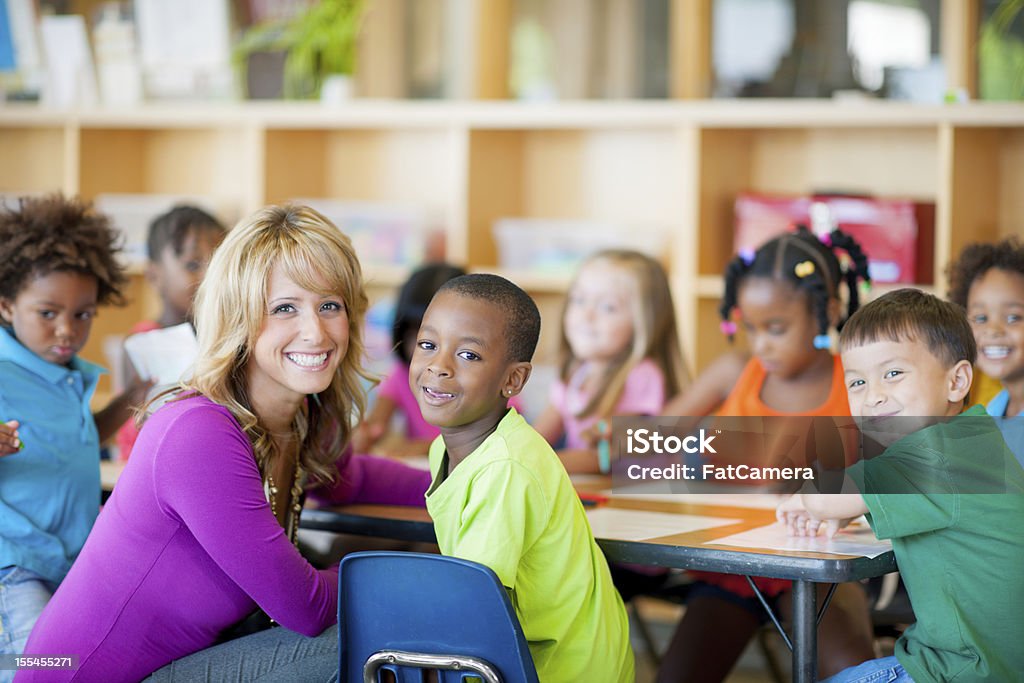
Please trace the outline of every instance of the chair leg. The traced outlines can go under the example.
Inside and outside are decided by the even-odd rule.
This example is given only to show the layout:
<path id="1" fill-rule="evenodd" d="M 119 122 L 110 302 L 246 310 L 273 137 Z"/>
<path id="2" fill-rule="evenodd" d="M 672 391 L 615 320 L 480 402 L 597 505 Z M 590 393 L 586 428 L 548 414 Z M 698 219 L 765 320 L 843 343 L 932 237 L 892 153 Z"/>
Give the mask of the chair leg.
<path id="1" fill-rule="evenodd" d="M 770 624 L 759 629 L 757 636 L 758 643 L 772 679 L 776 683 L 787 683 L 788 679 L 777 657 L 771 641 L 772 636 L 776 633 L 773 627 Z"/>
<path id="2" fill-rule="evenodd" d="M 647 655 L 654 665 L 655 671 L 661 666 L 661 656 L 655 643 L 649 628 L 643 617 L 635 600 L 630 600 L 626 605 L 630 619 L 644 644 Z"/>

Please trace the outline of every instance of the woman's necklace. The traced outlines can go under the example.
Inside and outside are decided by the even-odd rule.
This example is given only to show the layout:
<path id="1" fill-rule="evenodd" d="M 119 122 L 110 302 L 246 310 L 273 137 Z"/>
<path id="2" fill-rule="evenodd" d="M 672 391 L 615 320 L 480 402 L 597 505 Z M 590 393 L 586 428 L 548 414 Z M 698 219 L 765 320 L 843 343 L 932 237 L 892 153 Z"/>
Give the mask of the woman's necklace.
<path id="1" fill-rule="evenodd" d="M 304 473 L 300 463 L 296 461 L 294 469 L 294 476 L 290 490 L 284 521 L 284 529 L 289 540 L 297 547 L 297 531 L 301 515 Z M 265 496 L 270 504 L 273 516 L 279 520 L 277 500 L 280 490 L 276 483 L 272 474 L 268 472 L 264 484 Z"/>

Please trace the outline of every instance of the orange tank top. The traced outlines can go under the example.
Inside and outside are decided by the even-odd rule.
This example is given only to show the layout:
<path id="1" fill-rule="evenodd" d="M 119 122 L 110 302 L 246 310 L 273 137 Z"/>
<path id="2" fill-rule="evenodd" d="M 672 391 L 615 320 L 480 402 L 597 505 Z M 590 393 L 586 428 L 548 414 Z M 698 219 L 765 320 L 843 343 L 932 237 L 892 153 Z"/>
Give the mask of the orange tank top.
<path id="1" fill-rule="evenodd" d="M 725 416 L 773 416 L 795 415 L 818 416 L 849 416 L 850 412 L 845 386 L 844 371 L 839 356 L 834 356 L 832 383 L 828 397 L 824 403 L 813 409 L 796 413 L 778 411 L 761 402 L 760 395 L 766 375 L 761 364 L 754 357 L 748 362 L 732 390 L 716 413 Z M 754 594 L 744 576 L 695 571 L 690 574 L 696 580 L 716 586 L 721 589 L 746 598 L 753 598 Z M 774 597 L 791 587 L 791 581 L 754 576 L 755 585 L 767 596 Z"/>
<path id="2" fill-rule="evenodd" d="M 761 364 L 756 358 L 752 358 L 746 365 L 732 390 L 716 413 L 722 416 L 777 416 L 792 415 L 821 416 L 850 416 L 847 394 L 845 388 L 844 371 L 839 356 L 833 356 L 833 369 L 832 382 L 829 395 L 824 403 L 811 410 L 795 412 L 778 411 L 766 405 L 760 397 L 766 374 Z"/>

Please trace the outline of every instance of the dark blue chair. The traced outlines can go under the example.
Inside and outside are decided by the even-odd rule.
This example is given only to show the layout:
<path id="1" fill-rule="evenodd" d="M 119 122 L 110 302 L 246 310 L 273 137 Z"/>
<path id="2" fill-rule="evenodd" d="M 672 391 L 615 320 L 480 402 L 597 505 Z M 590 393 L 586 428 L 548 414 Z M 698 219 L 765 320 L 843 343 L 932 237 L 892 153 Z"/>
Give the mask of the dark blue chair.
<path id="1" fill-rule="evenodd" d="M 507 593 L 492 569 L 478 563 L 439 555 L 402 552 L 357 552 L 344 557 L 339 568 L 339 644 L 341 681 L 351 683 L 379 681 L 381 670 L 391 671 L 397 683 L 423 682 L 425 670 L 436 670 L 438 683 L 454 683 L 470 679 L 511 683 L 538 683 L 536 671 L 522 630 Z"/>

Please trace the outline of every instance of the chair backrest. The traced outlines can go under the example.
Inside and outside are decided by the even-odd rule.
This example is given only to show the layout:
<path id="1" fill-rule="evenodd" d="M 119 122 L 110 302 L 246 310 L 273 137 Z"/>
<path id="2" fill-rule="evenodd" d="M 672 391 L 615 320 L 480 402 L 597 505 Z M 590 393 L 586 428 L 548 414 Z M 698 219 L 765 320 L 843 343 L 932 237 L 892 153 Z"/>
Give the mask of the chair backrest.
<path id="1" fill-rule="evenodd" d="M 383 651 L 398 651 L 403 654 L 392 664 L 385 655 L 376 657 L 374 662 L 393 672 L 398 682 L 423 680 L 421 672 L 400 663 L 418 655 L 460 656 L 484 661 L 494 668 L 505 683 L 538 683 L 537 675 L 525 638 L 506 591 L 493 571 L 478 563 L 440 555 L 400 552 L 360 552 L 347 555 L 339 566 L 339 644 L 341 681 L 351 683 L 363 681 L 364 666 L 370 658 Z M 474 674 L 464 671 L 438 671 L 438 681 L 460 681 Z"/>

